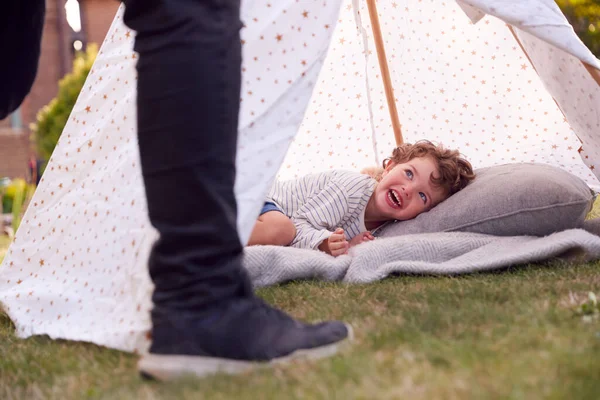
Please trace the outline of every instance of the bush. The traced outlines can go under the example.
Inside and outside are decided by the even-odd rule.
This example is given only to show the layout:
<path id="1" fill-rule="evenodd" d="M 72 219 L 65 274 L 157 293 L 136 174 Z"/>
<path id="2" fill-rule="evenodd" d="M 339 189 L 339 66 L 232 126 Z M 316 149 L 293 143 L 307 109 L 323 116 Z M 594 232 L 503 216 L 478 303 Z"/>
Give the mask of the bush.
<path id="1" fill-rule="evenodd" d="M 40 110 L 37 115 L 37 122 L 31 125 L 32 137 L 35 144 L 39 156 L 46 161 L 49 160 L 69 117 L 96 57 L 98 49 L 95 44 L 89 44 L 85 52 L 77 53 L 73 63 L 73 71 L 64 76 L 59 83 L 58 96 Z"/>
<path id="2" fill-rule="evenodd" d="M 558 4 L 580 38 L 593 53 L 600 58 L 600 2 L 597 0 L 556 0 Z"/>
<path id="3" fill-rule="evenodd" d="M 25 180 L 19 178 L 10 182 L 7 186 L 0 188 L 0 198 L 2 202 L 2 214 L 12 214 L 12 231 L 15 232 L 20 224 L 24 209 L 31 199 L 35 191 L 35 185 L 26 183 Z M 0 221 L 0 235 L 2 232 L 2 221 Z"/>

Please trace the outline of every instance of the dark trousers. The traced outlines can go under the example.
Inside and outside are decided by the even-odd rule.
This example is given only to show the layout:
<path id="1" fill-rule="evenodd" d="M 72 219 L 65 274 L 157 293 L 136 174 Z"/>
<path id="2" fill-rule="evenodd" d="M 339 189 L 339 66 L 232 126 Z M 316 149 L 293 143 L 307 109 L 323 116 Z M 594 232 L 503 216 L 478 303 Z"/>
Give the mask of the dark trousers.
<path id="1" fill-rule="evenodd" d="M 19 107 L 32 86 L 37 72 L 45 13 L 45 0 L 28 0 L 26 1 L 6 1 L 1 3 L 2 9 L 0 13 L 0 53 L 2 57 L 0 64 L 0 120 L 5 118 Z"/>
<path id="2" fill-rule="evenodd" d="M 150 220 L 161 236 L 153 248 L 149 262 L 149 271 L 155 286 L 153 297 L 155 311 L 195 310 L 225 299 L 252 295 L 251 285 L 241 265 L 242 249 L 236 227 L 237 210 L 234 195 L 235 163 L 241 78 L 241 58 L 239 0 L 125 0 L 126 8 L 124 22 L 137 32 L 135 50 L 139 53 L 137 110 L 139 146 Z"/>

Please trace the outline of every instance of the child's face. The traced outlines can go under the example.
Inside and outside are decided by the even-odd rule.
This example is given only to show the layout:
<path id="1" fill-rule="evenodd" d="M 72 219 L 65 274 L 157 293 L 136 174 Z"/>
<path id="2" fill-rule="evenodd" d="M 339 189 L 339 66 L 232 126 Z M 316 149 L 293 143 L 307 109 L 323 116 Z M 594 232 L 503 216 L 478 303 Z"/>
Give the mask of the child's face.
<path id="1" fill-rule="evenodd" d="M 406 220 L 414 218 L 419 214 L 430 209 L 445 199 L 447 195 L 443 188 L 434 186 L 431 181 L 431 176 L 438 178 L 439 174 L 436 164 L 430 157 L 419 157 L 402 164 L 390 163 L 383 173 L 382 178 L 373 195 L 374 206 L 373 211 L 379 215 L 373 217 L 383 220 Z"/>

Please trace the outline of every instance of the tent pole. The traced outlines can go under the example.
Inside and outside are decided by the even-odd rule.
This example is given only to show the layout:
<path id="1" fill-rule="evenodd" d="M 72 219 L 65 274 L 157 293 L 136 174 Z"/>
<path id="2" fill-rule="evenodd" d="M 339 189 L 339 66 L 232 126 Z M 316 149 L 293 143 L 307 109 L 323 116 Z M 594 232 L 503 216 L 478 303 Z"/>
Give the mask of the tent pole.
<path id="1" fill-rule="evenodd" d="M 367 0 L 368 9 L 370 17 L 378 59 L 387 100 L 388 108 L 390 115 L 395 138 L 397 146 L 404 143 L 401 130 L 401 125 L 399 121 L 389 70 L 378 16 L 376 5 L 376 0 Z"/>

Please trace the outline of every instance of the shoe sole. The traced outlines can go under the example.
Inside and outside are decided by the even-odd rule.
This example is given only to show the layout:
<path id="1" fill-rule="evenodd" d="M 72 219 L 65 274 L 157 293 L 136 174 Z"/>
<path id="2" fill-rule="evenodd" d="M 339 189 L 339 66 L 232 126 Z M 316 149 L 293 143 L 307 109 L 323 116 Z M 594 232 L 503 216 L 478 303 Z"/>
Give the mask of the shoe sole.
<path id="1" fill-rule="evenodd" d="M 238 360 L 212 357 L 177 355 L 146 354 L 138 361 L 138 370 L 143 378 L 161 381 L 169 381 L 181 378 L 185 376 L 203 377 L 219 373 L 232 374 L 240 374 L 255 369 L 288 363 L 295 360 L 315 360 L 333 356 L 342 344 L 353 339 L 353 331 L 351 326 L 347 324 L 348 336 L 340 341 L 312 349 L 300 349 L 286 356 L 263 362 Z"/>

